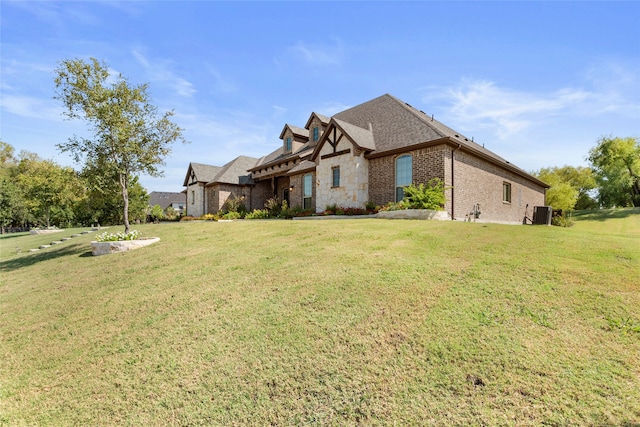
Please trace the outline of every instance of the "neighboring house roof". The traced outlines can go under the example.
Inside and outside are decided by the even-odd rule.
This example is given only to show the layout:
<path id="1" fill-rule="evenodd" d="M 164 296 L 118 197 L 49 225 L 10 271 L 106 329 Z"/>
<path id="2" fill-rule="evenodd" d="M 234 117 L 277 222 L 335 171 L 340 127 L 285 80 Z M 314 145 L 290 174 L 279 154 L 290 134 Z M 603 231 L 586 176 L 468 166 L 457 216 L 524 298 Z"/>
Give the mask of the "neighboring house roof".
<path id="1" fill-rule="evenodd" d="M 254 184 L 248 171 L 255 166 L 259 159 L 246 156 L 239 156 L 222 167 L 221 167 L 219 172 L 206 184 L 208 185 L 218 183 L 234 184 L 239 185 L 245 185 Z"/>
<path id="2" fill-rule="evenodd" d="M 149 193 L 149 205 L 152 206 L 159 205 L 163 210 L 170 206 L 174 203 L 179 203 L 186 204 L 186 193 L 182 192 L 178 193 L 174 192 L 154 192 Z"/>
<path id="3" fill-rule="evenodd" d="M 189 165 L 183 184 L 183 186 L 188 186 L 190 179 L 192 175 L 195 177 L 195 181 L 198 182 L 207 183 L 212 179 L 219 173 L 222 168 L 217 166 L 210 165 L 191 162 Z"/>

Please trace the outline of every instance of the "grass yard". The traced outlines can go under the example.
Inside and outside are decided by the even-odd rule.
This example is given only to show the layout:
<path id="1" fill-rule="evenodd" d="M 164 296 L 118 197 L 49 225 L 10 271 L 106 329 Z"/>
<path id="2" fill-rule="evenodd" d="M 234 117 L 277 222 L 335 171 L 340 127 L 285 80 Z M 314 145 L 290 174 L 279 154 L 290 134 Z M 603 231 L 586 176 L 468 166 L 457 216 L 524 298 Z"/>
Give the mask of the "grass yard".
<path id="1" fill-rule="evenodd" d="M 0 424 L 9 426 L 84 425 L 160 426 L 309 425 L 335 426 L 354 425 L 583 425 L 640 426 L 640 209 L 581 214 L 572 228 L 451 222 L 362 219 L 327 221 L 254 221 L 182 223 L 138 226 L 143 235 L 161 237 L 161 242 L 128 253 L 91 257 L 89 243 L 93 235 L 84 235 L 32 254 L 42 236 L 1 236 L 0 241 Z"/>

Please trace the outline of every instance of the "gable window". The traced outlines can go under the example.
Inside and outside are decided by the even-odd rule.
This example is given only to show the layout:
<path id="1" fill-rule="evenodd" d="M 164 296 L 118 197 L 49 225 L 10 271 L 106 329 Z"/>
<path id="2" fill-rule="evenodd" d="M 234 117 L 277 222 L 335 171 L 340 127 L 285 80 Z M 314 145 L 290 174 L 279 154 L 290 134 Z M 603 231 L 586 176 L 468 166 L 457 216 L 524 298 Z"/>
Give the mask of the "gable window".
<path id="1" fill-rule="evenodd" d="M 506 203 L 511 203 L 511 184 L 507 182 L 503 182 L 503 202 Z"/>
<path id="2" fill-rule="evenodd" d="M 316 142 L 319 140 L 319 129 L 318 127 L 314 127 L 313 130 L 313 141 Z"/>
<path id="3" fill-rule="evenodd" d="M 285 143 L 285 150 L 286 152 L 290 152 L 292 149 L 292 139 L 291 137 L 287 137 Z"/>
<path id="4" fill-rule="evenodd" d="M 395 165 L 395 173 L 396 182 L 395 186 L 396 190 L 396 203 L 402 200 L 404 196 L 404 187 L 408 186 L 412 184 L 412 155 L 402 155 L 396 158 Z"/>
<path id="5" fill-rule="evenodd" d="M 310 209 L 312 200 L 312 174 L 306 174 L 303 178 L 303 209 Z"/>
<path id="6" fill-rule="evenodd" d="M 337 166 L 332 168 L 332 188 L 339 187 L 340 185 L 340 168 L 341 167 Z"/>
<path id="7" fill-rule="evenodd" d="M 193 190 L 190 192 L 192 193 L 191 204 L 194 204 L 195 202 L 195 191 Z"/>

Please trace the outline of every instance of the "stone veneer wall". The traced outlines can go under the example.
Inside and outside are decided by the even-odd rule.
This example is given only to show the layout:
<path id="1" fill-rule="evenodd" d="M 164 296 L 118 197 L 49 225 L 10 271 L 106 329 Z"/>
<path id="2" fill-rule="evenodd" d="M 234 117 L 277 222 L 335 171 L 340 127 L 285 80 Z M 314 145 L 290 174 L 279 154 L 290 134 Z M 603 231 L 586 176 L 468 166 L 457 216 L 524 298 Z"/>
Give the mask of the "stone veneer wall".
<path id="1" fill-rule="evenodd" d="M 327 205 L 335 204 L 341 207 L 351 207 L 364 208 L 369 196 L 369 162 L 364 157 L 347 138 L 343 137 L 336 147 L 336 152 L 349 149 L 349 153 L 323 159 L 322 156 L 332 154 L 334 150 L 330 143 L 325 143 L 321 149 L 318 157 L 319 161 L 316 170 L 316 212 L 322 212 Z M 332 189 L 332 167 L 340 166 L 340 186 Z"/>
<path id="2" fill-rule="evenodd" d="M 199 182 L 191 184 L 187 187 L 187 194 L 186 213 L 187 215 L 196 217 L 201 216 L 206 212 L 204 212 L 205 204 L 205 197 L 204 184 Z"/>

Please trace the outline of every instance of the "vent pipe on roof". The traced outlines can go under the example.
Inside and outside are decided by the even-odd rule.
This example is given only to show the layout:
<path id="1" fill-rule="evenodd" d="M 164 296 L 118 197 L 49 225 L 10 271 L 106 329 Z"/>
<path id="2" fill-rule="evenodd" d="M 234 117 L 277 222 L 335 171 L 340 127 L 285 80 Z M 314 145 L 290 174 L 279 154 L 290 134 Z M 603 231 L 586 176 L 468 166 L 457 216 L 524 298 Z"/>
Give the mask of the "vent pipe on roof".
<path id="1" fill-rule="evenodd" d="M 434 119 L 434 114 L 432 114 L 431 116 L 431 120 L 433 123 Z"/>

